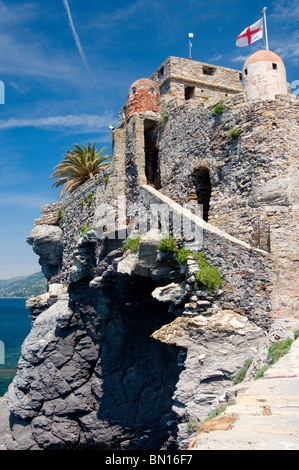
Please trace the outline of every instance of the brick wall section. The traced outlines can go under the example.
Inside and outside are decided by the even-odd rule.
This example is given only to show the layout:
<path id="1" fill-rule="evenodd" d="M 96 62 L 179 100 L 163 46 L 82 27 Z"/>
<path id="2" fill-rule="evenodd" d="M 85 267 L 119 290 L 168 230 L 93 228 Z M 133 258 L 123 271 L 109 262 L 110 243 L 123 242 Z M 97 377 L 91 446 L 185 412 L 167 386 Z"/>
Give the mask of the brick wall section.
<path id="1" fill-rule="evenodd" d="M 130 88 L 127 100 L 126 115 L 128 119 L 132 114 L 140 112 L 149 111 L 159 113 L 159 103 L 160 93 L 159 88 L 156 83 L 151 80 L 147 79 L 140 79 L 133 83 Z"/>

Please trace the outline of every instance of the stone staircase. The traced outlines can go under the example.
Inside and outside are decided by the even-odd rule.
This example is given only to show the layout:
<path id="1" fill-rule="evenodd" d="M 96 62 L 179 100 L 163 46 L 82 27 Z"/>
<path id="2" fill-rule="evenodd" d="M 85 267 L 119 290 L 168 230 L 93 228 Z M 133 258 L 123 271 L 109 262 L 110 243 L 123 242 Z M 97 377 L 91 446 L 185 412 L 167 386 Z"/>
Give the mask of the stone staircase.
<path id="1" fill-rule="evenodd" d="M 299 450 L 299 337 L 292 345 L 290 352 L 283 357 L 266 372 L 263 378 L 246 383 L 237 396 L 236 404 L 228 407 L 224 413 L 204 423 L 200 429 L 198 435 L 189 445 L 189 449 L 198 450 Z"/>

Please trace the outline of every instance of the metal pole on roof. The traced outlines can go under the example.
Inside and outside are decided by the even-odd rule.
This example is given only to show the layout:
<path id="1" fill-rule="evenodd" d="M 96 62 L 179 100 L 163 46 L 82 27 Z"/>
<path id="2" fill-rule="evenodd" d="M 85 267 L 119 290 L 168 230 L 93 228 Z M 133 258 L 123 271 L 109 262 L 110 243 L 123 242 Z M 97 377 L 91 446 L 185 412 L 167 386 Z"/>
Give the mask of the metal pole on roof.
<path id="1" fill-rule="evenodd" d="M 193 33 L 189 33 L 189 59 L 193 59 L 192 58 L 191 54 L 192 44 L 190 39 L 194 37 Z"/>

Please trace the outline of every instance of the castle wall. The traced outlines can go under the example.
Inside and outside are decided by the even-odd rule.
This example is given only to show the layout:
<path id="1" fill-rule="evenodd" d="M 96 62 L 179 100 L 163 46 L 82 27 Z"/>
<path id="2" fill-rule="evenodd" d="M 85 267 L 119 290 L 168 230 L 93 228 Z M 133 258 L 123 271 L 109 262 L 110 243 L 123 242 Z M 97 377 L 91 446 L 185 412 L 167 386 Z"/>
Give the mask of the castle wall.
<path id="1" fill-rule="evenodd" d="M 149 77 L 159 85 L 162 98 L 162 102 L 165 95 L 176 97 L 181 102 L 189 100 L 193 103 L 202 103 L 206 106 L 214 104 L 227 98 L 228 96 L 233 95 L 242 91 L 240 80 L 241 74 L 239 71 L 227 68 L 203 63 L 187 59 L 175 57 L 171 56 L 163 62 L 160 67 Z"/>
<path id="2" fill-rule="evenodd" d="M 280 311 L 280 315 L 294 315 L 298 308 L 298 281 L 299 243 L 298 211 L 299 203 L 297 187 L 299 182 L 298 141 L 298 99 L 292 96 L 279 96 L 276 100 L 245 104 L 239 96 L 226 101 L 222 115 L 214 116 L 212 106 L 209 110 L 187 106 L 169 108 L 169 118 L 161 136 L 159 151 L 162 192 L 182 205 L 193 200 L 195 191 L 192 176 L 195 170 L 202 167 L 208 169 L 211 183 L 210 203 L 208 221 L 228 233 L 255 246 L 260 246 L 266 250 L 269 241 L 272 258 L 276 265 L 279 279 L 276 289 L 276 308 Z M 226 134 L 232 126 L 243 129 L 242 136 L 234 140 Z"/>
<path id="3" fill-rule="evenodd" d="M 220 230 L 212 225 L 207 223 L 187 209 L 182 207 L 164 195 L 145 184 L 141 189 L 141 197 L 143 205 L 149 211 L 152 204 L 162 204 L 168 207 L 171 218 L 180 216 L 183 221 L 193 223 L 194 227 L 190 234 L 197 234 L 198 241 L 197 252 L 203 251 L 207 260 L 214 266 L 218 267 L 223 277 L 224 281 L 221 287 L 222 292 L 219 303 L 214 302 L 214 306 L 220 309 L 227 309 L 247 315 L 256 324 L 267 326 L 272 310 L 272 290 L 276 275 L 271 264 L 270 256 L 261 250 L 252 248 L 247 244 Z"/>
<path id="4" fill-rule="evenodd" d="M 35 226 L 51 226 L 53 225 L 61 228 L 62 234 L 62 257 L 60 270 L 53 279 L 47 278 L 51 282 L 61 282 L 65 284 L 69 283 L 69 275 L 70 269 L 73 264 L 73 254 L 82 233 L 82 226 L 93 227 L 94 216 L 97 205 L 106 199 L 106 185 L 104 179 L 107 170 L 102 170 L 100 174 L 89 180 L 64 199 L 64 200 L 41 207 L 41 218 L 35 221 Z M 61 209 L 61 217 L 58 217 L 58 210 Z M 90 193 L 92 197 L 86 197 Z"/>
<path id="5" fill-rule="evenodd" d="M 254 226 L 259 220 L 269 224 L 271 233 L 271 252 L 295 254 L 298 244 L 298 198 L 296 189 L 298 185 L 298 144 L 296 137 L 298 130 L 298 100 L 293 97 L 288 98 L 280 97 L 276 100 L 262 103 L 246 104 L 237 97 L 225 103 L 223 115 L 214 116 L 212 107 L 208 112 L 202 108 L 188 109 L 188 104 L 183 108 L 172 109 L 160 140 L 159 151 L 162 192 L 180 203 L 190 202 L 190 197 L 194 192 L 191 175 L 197 168 L 204 167 L 209 170 L 211 185 L 211 193 L 209 215 L 209 222 L 221 228 L 230 234 L 250 243 L 254 242 Z M 226 136 L 231 127 L 240 127 L 244 133 L 236 140 Z"/>

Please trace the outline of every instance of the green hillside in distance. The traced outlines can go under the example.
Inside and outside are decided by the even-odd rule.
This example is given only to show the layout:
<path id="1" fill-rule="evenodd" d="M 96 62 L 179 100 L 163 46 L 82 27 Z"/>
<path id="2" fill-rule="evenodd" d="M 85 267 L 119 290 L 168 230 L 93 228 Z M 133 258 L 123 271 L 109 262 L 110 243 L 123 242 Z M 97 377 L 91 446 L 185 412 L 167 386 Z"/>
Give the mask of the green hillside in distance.
<path id="1" fill-rule="evenodd" d="M 26 276 L 17 277 L 5 280 L 0 280 L 0 297 L 5 298 L 27 298 L 34 297 L 43 293 L 47 292 L 47 287 L 46 283 L 45 278 L 42 272 L 41 272 Z"/>

